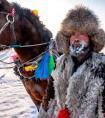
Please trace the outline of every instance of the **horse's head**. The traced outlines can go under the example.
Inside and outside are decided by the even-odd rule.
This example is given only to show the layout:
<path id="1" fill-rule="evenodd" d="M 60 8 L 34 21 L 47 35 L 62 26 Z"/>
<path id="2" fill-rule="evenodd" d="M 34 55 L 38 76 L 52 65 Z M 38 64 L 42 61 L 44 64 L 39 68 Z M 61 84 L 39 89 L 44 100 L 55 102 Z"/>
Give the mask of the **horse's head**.
<path id="1" fill-rule="evenodd" d="M 48 45 L 43 45 L 35 47 L 20 48 L 17 46 L 17 48 L 13 46 L 15 45 L 13 44 L 17 45 L 18 45 L 18 44 L 22 46 L 26 45 L 41 44 L 50 41 L 51 33 L 48 29 L 47 30 L 41 22 L 40 23 L 39 17 L 32 14 L 31 10 L 23 8 L 18 5 L 14 3 L 11 4 L 9 3 L 5 0 L 0 0 L 0 45 L 9 48 L 7 47 L 11 46 L 15 48 L 16 52 L 19 54 L 20 58 L 24 60 L 25 62 L 28 59 L 32 58 L 36 56 L 45 50 L 45 47 Z M 27 58 L 26 59 L 26 60 L 23 59 Z"/>
<path id="2" fill-rule="evenodd" d="M 14 7 L 8 2 L 5 0 L 0 0 L 0 46 L 1 44 L 0 48 L 2 49 L 3 44 L 4 46 L 4 47 L 8 48 L 8 46 L 10 46 L 13 41 L 13 44 L 15 39 L 14 38 L 15 36 L 18 42 L 18 38 L 19 40 L 21 36 L 19 35 L 21 34 L 20 27 L 20 22 L 18 16 L 19 15 L 15 15 Z"/>

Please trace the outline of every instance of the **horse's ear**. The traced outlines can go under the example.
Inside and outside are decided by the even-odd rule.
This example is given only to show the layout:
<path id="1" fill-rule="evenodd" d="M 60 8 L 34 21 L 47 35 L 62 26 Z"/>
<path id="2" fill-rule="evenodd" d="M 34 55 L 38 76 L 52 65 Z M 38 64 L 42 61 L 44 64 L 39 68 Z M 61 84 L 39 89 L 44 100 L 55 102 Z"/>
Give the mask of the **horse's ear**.
<path id="1" fill-rule="evenodd" d="M 2 4 L 2 0 L 0 0 L 0 4 Z"/>
<path id="2" fill-rule="evenodd" d="M 9 4 L 7 0 L 0 0 L 0 4 L 4 5 Z"/>
<path id="3" fill-rule="evenodd" d="M 10 3 L 6 0 L 0 0 L 0 4 L 4 6 L 6 10 L 12 9 L 11 8 Z"/>
<path id="4" fill-rule="evenodd" d="M 2 4 L 8 1 L 4 0 L 0 0 L 0 4 Z"/>

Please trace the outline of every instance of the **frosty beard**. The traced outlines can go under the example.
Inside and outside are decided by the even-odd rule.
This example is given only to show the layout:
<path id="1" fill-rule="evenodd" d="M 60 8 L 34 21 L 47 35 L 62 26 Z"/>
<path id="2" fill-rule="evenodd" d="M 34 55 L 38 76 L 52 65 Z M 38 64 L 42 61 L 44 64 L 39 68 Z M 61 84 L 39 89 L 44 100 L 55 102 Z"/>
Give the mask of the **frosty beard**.
<path id="1" fill-rule="evenodd" d="M 69 47 L 71 57 L 72 56 L 77 57 L 81 55 L 87 54 L 89 50 L 89 44 L 88 44 L 83 41 L 81 41 L 78 46 L 74 44 L 71 44 Z"/>

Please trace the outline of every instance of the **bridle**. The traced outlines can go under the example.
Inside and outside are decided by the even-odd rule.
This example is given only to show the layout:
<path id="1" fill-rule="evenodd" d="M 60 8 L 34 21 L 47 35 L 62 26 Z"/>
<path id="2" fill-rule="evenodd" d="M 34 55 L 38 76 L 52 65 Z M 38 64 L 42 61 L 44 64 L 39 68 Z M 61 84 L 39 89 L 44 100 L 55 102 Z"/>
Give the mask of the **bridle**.
<path id="1" fill-rule="evenodd" d="M 6 14 L 6 21 L 7 21 L 2 27 L 0 30 L 0 36 L 1 34 L 6 28 L 10 23 L 12 25 L 14 22 L 15 13 L 15 9 L 13 8 L 11 12 L 11 13 L 4 12 L 0 12 L 2 14 Z M 11 18 L 12 19 L 9 18 L 10 16 Z"/>
<path id="2" fill-rule="evenodd" d="M 0 12 L 1 14 L 5 14 L 6 16 L 6 21 L 7 21 L 2 27 L 0 30 L 0 36 L 2 33 L 7 27 L 8 25 L 12 26 L 9 28 L 11 28 L 13 37 L 15 42 L 16 42 L 16 35 L 14 29 L 15 16 L 15 12 L 16 14 L 14 7 L 11 12 L 11 13 L 4 12 Z M 50 41 L 48 42 L 38 44 L 30 45 L 18 45 L 14 44 L 7 46 L 9 45 L 6 45 L 0 44 L 0 47 L 5 48 L 19 48 L 30 47 L 34 47 L 44 45 L 50 44 Z M 42 54 L 38 55 L 39 56 L 34 58 L 30 60 L 29 60 L 23 64 L 20 65 L 20 67 L 24 65 L 24 64 L 31 63 L 35 63 L 41 56 L 42 58 L 43 53 L 46 53 L 44 52 L 48 51 L 48 48 L 46 51 L 41 53 Z M 5 62 L 1 60 L 0 60 L 2 63 L 7 63 Z M 13 68 L 11 67 L 6 67 L 9 68 Z M 0 68 L 1 69 L 6 69 L 4 68 Z M 11 64 L 10 62 L 9 64 Z"/>
<path id="3" fill-rule="evenodd" d="M 12 33 L 14 41 L 16 41 L 16 37 L 14 29 L 15 13 L 15 9 L 14 8 L 10 11 L 12 12 L 0 12 L 1 14 L 5 14 L 6 16 L 6 22 L 2 27 L 0 30 L 0 36 L 4 30 L 10 25 L 10 29 L 12 30 Z M 9 48 L 7 45 L 0 44 L 0 47 Z"/>
<path id="4" fill-rule="evenodd" d="M 44 45 L 50 44 L 50 41 L 48 42 L 38 44 L 30 45 L 18 45 L 16 44 L 17 40 L 16 39 L 16 35 L 14 29 L 14 25 L 16 12 L 14 8 L 13 8 L 11 12 L 10 13 L 6 12 L 0 12 L 2 14 L 6 14 L 6 21 L 7 21 L 2 27 L 0 30 L 0 35 L 1 35 L 3 31 L 7 28 L 8 25 L 10 25 L 10 29 L 11 28 L 14 41 L 13 44 L 9 45 L 10 46 L 6 45 L 0 44 L 0 47 L 4 48 L 2 47 L 7 48 L 19 48 L 30 47 L 34 47 Z"/>

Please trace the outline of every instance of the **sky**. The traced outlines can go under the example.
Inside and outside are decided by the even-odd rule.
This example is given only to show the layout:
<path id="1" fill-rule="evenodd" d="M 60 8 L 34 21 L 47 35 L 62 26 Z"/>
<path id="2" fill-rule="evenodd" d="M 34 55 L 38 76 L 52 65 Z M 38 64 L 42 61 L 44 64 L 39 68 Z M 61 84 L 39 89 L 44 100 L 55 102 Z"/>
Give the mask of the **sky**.
<path id="1" fill-rule="evenodd" d="M 55 36 L 57 32 L 60 28 L 60 25 L 61 23 L 68 11 L 69 10 L 73 8 L 77 5 L 83 5 L 89 8 L 98 16 L 100 23 L 101 29 L 102 27 L 105 31 L 105 12 L 104 14 L 105 9 L 104 4 L 105 6 L 105 0 L 7 0 L 10 2 L 16 2 L 23 7 L 25 7 L 33 10 L 36 9 L 38 10 L 38 13 L 40 17 L 40 19 L 46 26 L 46 27 L 52 31 Z"/>

